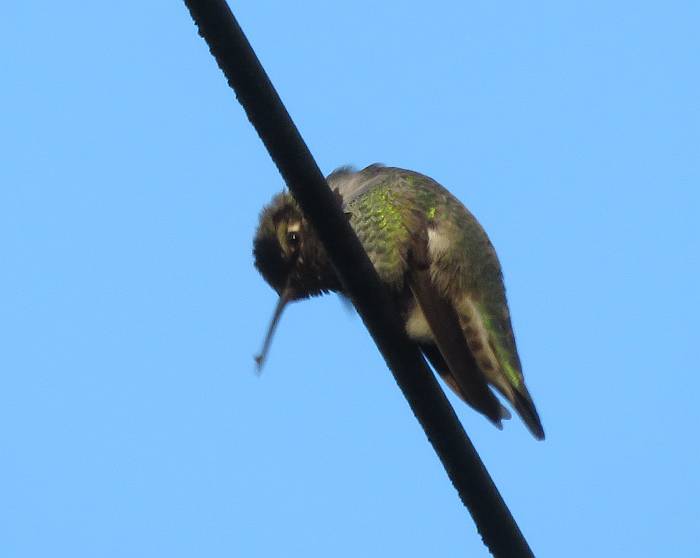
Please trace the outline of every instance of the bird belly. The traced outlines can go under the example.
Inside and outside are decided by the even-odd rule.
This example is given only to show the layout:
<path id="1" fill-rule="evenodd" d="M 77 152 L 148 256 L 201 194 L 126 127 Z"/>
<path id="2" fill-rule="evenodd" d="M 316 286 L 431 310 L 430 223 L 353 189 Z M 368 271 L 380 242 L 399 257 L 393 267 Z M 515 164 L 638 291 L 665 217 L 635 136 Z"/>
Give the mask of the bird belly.
<path id="1" fill-rule="evenodd" d="M 420 307 L 414 300 L 406 322 L 406 331 L 410 338 L 418 342 L 424 342 L 434 343 L 434 339 L 433 334 Z"/>

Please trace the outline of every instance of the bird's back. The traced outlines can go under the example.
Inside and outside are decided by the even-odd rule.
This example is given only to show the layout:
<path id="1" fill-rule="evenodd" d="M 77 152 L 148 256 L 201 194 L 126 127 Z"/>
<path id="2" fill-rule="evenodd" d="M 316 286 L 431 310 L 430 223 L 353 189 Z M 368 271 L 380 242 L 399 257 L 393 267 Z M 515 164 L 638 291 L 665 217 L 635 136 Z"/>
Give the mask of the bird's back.
<path id="1" fill-rule="evenodd" d="M 329 185 L 342 196 L 344 209 L 349 213 L 352 225 L 370 256 L 376 253 L 380 261 L 384 251 L 392 251 L 404 258 L 412 235 L 424 228 L 433 248 L 434 262 L 442 273 L 437 277 L 438 285 L 445 293 L 469 291 L 483 299 L 497 303 L 505 300 L 500 266 L 494 249 L 481 225 L 456 197 L 434 180 L 422 174 L 398 168 L 372 165 L 356 173 L 346 167 L 339 169 L 328 177 Z"/>

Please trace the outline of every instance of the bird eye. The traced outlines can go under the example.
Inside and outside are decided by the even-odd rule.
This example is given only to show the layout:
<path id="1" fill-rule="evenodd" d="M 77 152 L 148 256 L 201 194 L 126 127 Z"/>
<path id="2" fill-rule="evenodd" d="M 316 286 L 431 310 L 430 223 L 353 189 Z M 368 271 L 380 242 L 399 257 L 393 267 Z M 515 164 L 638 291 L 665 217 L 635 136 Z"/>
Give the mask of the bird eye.
<path id="1" fill-rule="evenodd" d="M 290 248 L 294 249 L 298 248 L 300 240 L 300 235 L 298 231 L 291 231 L 287 233 L 286 238 L 287 243 Z"/>

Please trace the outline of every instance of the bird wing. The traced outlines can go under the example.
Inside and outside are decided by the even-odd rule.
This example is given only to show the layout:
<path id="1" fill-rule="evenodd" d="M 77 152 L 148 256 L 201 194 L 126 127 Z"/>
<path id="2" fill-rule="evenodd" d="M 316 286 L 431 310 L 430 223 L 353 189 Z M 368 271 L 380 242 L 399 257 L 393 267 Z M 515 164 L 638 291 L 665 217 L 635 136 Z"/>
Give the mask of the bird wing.
<path id="1" fill-rule="evenodd" d="M 456 310 L 452 304 L 436 287 L 431 279 L 429 268 L 426 264 L 427 260 L 427 236 L 424 234 L 414 239 L 414 246 L 410 255 L 414 259 L 409 266 L 408 283 L 431 331 L 440 354 L 450 372 L 451 378 L 459 389 L 455 391 L 463 397 L 467 403 L 482 413 L 497 426 L 501 428 L 501 420 L 510 416 L 489 388 L 485 377 L 475 362 L 465 338 Z M 453 383 L 448 379 L 448 383 L 454 389 Z"/>
<path id="2" fill-rule="evenodd" d="M 343 209 L 348 209 L 352 204 L 356 200 L 378 185 L 386 182 L 387 176 L 391 169 L 388 169 L 379 164 L 373 164 L 359 172 L 354 171 L 350 166 L 341 167 L 335 170 L 326 178 L 330 188 L 336 192 L 341 197 Z"/>

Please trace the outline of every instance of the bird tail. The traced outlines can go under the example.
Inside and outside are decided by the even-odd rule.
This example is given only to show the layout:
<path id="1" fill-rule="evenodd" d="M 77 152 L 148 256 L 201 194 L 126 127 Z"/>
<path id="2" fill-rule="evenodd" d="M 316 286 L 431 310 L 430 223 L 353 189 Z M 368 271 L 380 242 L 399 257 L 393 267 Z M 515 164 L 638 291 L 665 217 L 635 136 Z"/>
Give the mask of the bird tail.
<path id="1" fill-rule="evenodd" d="M 534 403 L 524 383 L 522 383 L 518 388 L 512 387 L 509 393 L 504 393 L 535 438 L 542 441 L 545 437 L 544 430 Z"/>

